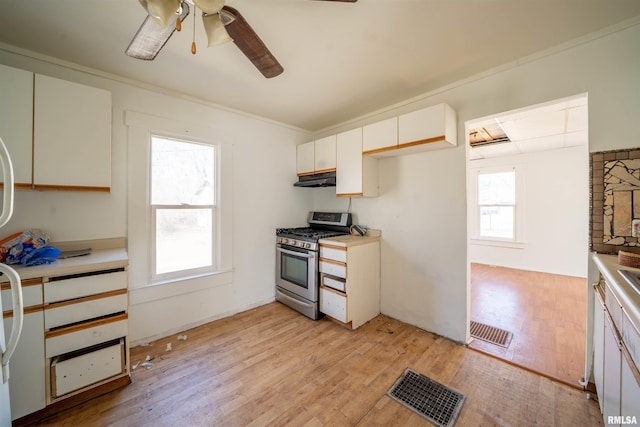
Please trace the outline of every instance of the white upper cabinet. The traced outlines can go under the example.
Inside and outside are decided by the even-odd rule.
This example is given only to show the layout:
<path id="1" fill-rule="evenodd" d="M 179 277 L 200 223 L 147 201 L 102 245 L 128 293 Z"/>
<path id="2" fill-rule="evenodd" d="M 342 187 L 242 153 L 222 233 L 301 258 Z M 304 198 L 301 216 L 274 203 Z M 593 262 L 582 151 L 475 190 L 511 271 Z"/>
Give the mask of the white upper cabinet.
<path id="1" fill-rule="evenodd" d="M 456 115 L 452 108 L 446 104 L 440 104 L 402 115 L 398 117 L 398 144 L 399 148 L 420 146 L 419 151 L 423 151 L 448 147 L 457 145 L 457 120 Z"/>
<path id="2" fill-rule="evenodd" d="M 365 126 L 364 131 L 364 137 L 363 154 L 376 157 L 396 156 L 457 146 L 457 119 L 455 111 L 449 106 L 443 103 L 415 111 Z"/>
<path id="3" fill-rule="evenodd" d="M 314 173 L 330 172 L 336 170 L 336 135 L 332 135 L 317 140 L 302 144 L 297 146 L 297 155 L 296 170 L 298 175 L 306 175 Z"/>
<path id="4" fill-rule="evenodd" d="M 30 188 L 32 177 L 32 140 L 33 118 L 33 73 L 28 71 L 0 65 L 0 135 L 10 154 L 13 166 L 15 182 L 17 188 L 23 187 Z M 0 183 L 3 179 L 0 175 Z"/>
<path id="5" fill-rule="evenodd" d="M 314 161 L 315 163 L 315 143 L 316 142 L 312 141 L 307 143 L 301 144 L 296 147 L 296 160 L 296 170 L 298 175 L 310 174 L 314 172 L 315 168 Z"/>
<path id="6" fill-rule="evenodd" d="M 322 138 L 315 141 L 315 172 L 327 172 L 336 170 L 336 142 L 337 138 L 335 134 L 327 137 Z"/>
<path id="7" fill-rule="evenodd" d="M 46 76 L 36 75 L 34 97 L 34 153 L 33 157 L 34 175 L 34 188 L 57 188 L 75 190 L 109 191 L 111 183 L 111 94 L 107 91 Z"/>
<path id="8" fill-rule="evenodd" d="M 392 118 L 380 121 L 363 127 L 363 154 L 374 154 L 379 152 L 398 148 L 398 117 L 392 117 Z"/>
<path id="9" fill-rule="evenodd" d="M 373 197 L 378 196 L 377 159 L 363 156 L 362 151 L 362 128 L 357 128 L 337 135 L 336 158 L 336 195 L 345 197 L 356 196 Z"/>

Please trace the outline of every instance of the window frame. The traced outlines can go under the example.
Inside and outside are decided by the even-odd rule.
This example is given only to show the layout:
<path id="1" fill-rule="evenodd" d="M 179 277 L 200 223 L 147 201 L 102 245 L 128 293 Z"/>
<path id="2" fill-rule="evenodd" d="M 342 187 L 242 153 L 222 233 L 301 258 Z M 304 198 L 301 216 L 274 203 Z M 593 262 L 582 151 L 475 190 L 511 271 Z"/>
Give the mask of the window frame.
<path id="1" fill-rule="evenodd" d="M 137 302 L 153 300 L 161 295 L 179 295 L 200 290 L 231 284 L 233 280 L 233 147 L 234 135 L 219 127 L 214 127 L 184 119 L 163 117 L 127 110 L 125 114 L 125 123 L 127 127 L 127 154 L 128 158 L 127 167 L 127 250 L 129 258 L 129 288 Z M 216 146 L 215 163 L 216 177 L 215 190 L 216 214 L 214 230 L 216 234 L 215 251 L 215 268 L 208 272 L 195 272 L 191 275 L 152 279 L 151 259 L 152 213 L 149 203 L 150 191 L 150 163 L 151 135 L 199 143 Z M 145 288 L 157 290 L 152 292 L 145 292 Z"/>
<path id="2" fill-rule="evenodd" d="M 154 204 L 152 200 L 153 190 L 153 138 L 168 140 L 179 143 L 200 145 L 211 147 L 213 151 L 213 172 L 215 184 L 219 179 L 219 175 L 216 163 L 217 155 L 217 146 L 214 144 L 210 144 L 183 137 L 182 138 L 170 137 L 157 133 L 150 133 L 149 165 L 148 169 L 149 175 L 149 185 L 148 198 L 147 202 L 150 209 L 151 221 L 151 231 L 150 248 L 151 254 L 150 265 L 151 269 L 150 273 L 151 283 L 155 282 L 179 279 L 211 273 L 216 270 L 217 224 L 217 217 L 216 213 L 218 192 L 214 188 L 213 204 Z M 157 245 L 157 214 L 158 210 L 191 210 L 194 209 L 210 209 L 211 213 L 211 228 L 212 232 L 211 241 L 211 254 L 210 265 L 161 273 L 157 273 L 157 260 L 158 256 Z"/>
<path id="3" fill-rule="evenodd" d="M 473 193 L 474 206 L 470 209 L 473 219 L 470 232 L 471 238 L 475 243 L 497 246 L 514 247 L 522 247 L 525 242 L 525 221 L 524 170 L 524 165 L 510 165 L 487 167 L 476 168 L 472 170 L 473 176 L 473 185 L 472 189 Z M 482 175 L 505 173 L 507 172 L 513 172 L 515 181 L 515 196 L 513 204 L 480 204 L 479 197 L 479 177 Z M 481 235 L 481 207 L 486 207 L 489 206 L 513 206 L 513 237 L 485 236 Z"/>

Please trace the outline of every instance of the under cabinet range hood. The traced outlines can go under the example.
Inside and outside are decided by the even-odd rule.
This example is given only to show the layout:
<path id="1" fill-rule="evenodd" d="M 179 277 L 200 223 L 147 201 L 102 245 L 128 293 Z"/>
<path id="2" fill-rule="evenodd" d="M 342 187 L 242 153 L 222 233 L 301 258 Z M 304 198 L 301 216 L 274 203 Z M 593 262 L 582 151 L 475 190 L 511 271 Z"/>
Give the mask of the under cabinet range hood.
<path id="1" fill-rule="evenodd" d="M 306 175 L 299 176 L 299 180 L 292 185 L 299 187 L 336 187 L 336 173 L 334 170 L 333 172 L 329 172 Z"/>

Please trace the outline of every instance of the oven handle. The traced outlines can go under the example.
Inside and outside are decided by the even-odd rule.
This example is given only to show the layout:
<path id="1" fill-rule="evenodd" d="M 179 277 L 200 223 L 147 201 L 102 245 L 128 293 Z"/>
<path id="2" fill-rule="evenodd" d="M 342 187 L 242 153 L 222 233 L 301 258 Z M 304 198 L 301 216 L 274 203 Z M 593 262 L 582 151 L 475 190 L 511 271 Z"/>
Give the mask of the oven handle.
<path id="1" fill-rule="evenodd" d="M 295 256 L 297 256 L 310 259 L 314 257 L 314 254 L 304 253 L 293 251 L 287 250 L 280 247 L 277 250 L 283 253 Z"/>
<path id="2" fill-rule="evenodd" d="M 287 299 L 296 304 L 309 308 L 313 308 L 315 304 L 307 303 L 303 302 L 297 299 L 291 297 L 281 292 L 276 289 L 276 292 L 281 296 Z"/>

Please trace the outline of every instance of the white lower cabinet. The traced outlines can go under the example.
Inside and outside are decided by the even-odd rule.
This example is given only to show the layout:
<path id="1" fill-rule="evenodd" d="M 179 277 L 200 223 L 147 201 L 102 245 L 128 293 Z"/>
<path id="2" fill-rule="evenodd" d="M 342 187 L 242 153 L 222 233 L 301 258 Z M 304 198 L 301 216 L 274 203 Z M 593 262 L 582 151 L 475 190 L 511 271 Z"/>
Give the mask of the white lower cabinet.
<path id="1" fill-rule="evenodd" d="M 380 244 L 378 239 L 372 239 L 350 236 L 345 236 L 340 238 L 324 239 L 320 242 L 320 271 L 321 275 L 320 300 L 320 312 L 354 329 L 369 321 L 380 313 Z"/>
<path id="2" fill-rule="evenodd" d="M 12 419 L 17 419 L 42 409 L 46 406 L 45 382 L 46 376 L 44 360 L 43 314 L 41 310 L 27 313 L 24 317 L 22 333 L 16 349 L 10 361 L 10 374 L 11 380 L 9 384 Z M 13 323 L 13 316 L 4 319 L 5 331 L 10 331 Z"/>
<path id="3" fill-rule="evenodd" d="M 597 286 L 594 289 L 594 330 L 593 343 L 594 347 L 593 368 L 593 375 L 597 393 L 599 396 L 603 396 L 604 378 L 604 333 L 605 311 L 604 302 L 599 292 Z"/>
<path id="4" fill-rule="evenodd" d="M 127 273 L 124 268 L 113 270 L 93 271 L 75 275 L 46 278 L 44 286 L 44 299 L 46 304 L 44 311 L 46 364 L 48 371 L 48 386 L 47 402 L 52 403 L 89 390 L 94 386 L 128 375 L 128 354 Z"/>
<path id="5" fill-rule="evenodd" d="M 82 270 L 71 275 L 44 277 L 22 280 L 24 311 L 25 315 L 21 337 L 10 363 L 10 398 L 13 421 L 17 423 L 32 422 L 129 383 L 127 270 L 124 266 L 107 270 Z M 10 332 L 13 322 L 13 310 L 9 284 L 2 282 L 0 286 L 5 330 Z"/>
<path id="6" fill-rule="evenodd" d="M 9 364 L 11 380 L 9 384 L 12 419 L 17 419 L 33 412 L 43 409 L 46 404 L 45 386 L 46 376 L 44 361 L 44 340 L 42 298 L 42 280 L 24 280 L 22 286 L 24 313 L 22 332 L 15 351 Z M 13 311 L 11 292 L 8 284 L 1 284 L 1 293 L 5 332 L 9 334 L 13 326 Z"/>
<path id="7" fill-rule="evenodd" d="M 592 258 L 600 273 L 599 283 L 594 287 L 595 291 L 593 321 L 593 377 L 605 426 L 640 425 L 640 353 L 640 320 L 637 309 L 637 294 L 620 274 L 620 269 L 630 268 L 620 265 L 616 256 L 593 253 Z"/>
<path id="8" fill-rule="evenodd" d="M 617 420 L 620 415 L 621 387 L 621 362 L 622 356 L 616 331 L 609 316 L 605 316 L 604 329 L 604 362 L 603 395 L 600 400 L 605 423 L 608 426 L 619 426 L 619 423 L 609 423 L 608 420 Z"/>

